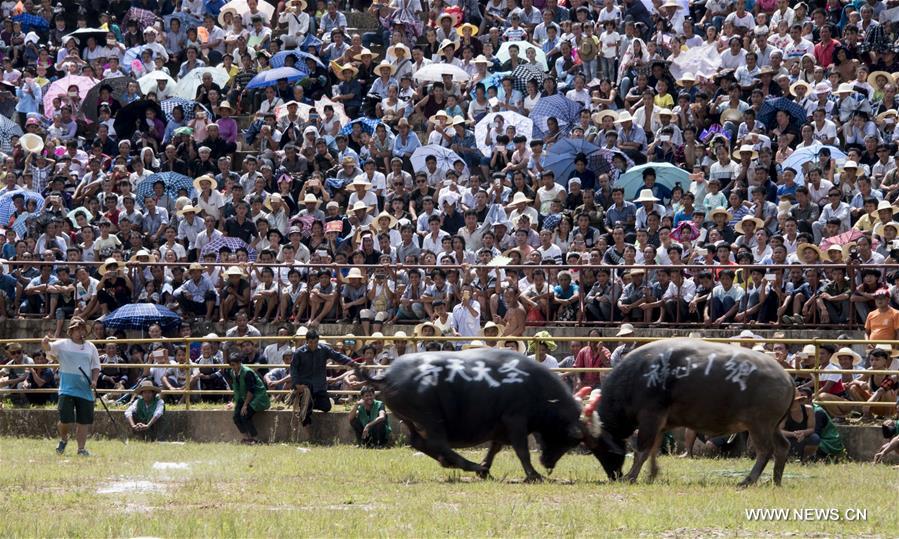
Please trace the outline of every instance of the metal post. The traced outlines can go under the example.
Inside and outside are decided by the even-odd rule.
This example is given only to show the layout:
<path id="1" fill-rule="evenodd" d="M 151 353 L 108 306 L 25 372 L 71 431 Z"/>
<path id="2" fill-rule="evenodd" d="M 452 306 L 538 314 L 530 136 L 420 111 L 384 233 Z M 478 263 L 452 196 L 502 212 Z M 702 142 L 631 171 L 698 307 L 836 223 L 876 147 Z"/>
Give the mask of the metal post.
<path id="1" fill-rule="evenodd" d="M 185 340 L 185 353 L 187 360 L 187 370 L 185 386 L 185 391 L 186 409 L 190 411 L 191 401 L 192 370 L 190 367 L 191 364 L 190 351 L 191 340 L 188 336 Z"/>
<path id="2" fill-rule="evenodd" d="M 817 338 L 813 339 L 813 344 L 815 347 L 815 364 L 814 368 L 816 372 L 812 373 L 813 385 L 813 394 L 812 399 L 814 400 L 818 393 L 819 387 L 819 374 L 818 370 L 820 369 L 820 346 Z"/>

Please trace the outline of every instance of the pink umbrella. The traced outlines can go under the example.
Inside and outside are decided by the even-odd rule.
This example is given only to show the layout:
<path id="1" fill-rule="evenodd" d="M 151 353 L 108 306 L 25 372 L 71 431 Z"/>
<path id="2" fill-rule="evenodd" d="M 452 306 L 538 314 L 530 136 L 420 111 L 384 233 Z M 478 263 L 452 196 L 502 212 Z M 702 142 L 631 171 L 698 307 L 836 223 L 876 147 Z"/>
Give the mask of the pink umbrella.
<path id="1" fill-rule="evenodd" d="M 73 75 L 69 75 L 51 83 L 47 88 L 43 97 L 44 111 L 45 117 L 52 118 L 55 111 L 53 104 L 54 99 L 58 96 L 62 97 L 64 103 L 69 101 L 69 97 L 67 96 L 68 88 L 73 85 L 78 87 L 78 97 L 82 103 L 89 90 L 98 82 L 88 77 Z"/>
<path id="2" fill-rule="evenodd" d="M 864 235 L 860 230 L 852 229 L 848 231 L 822 240 L 821 249 L 826 251 L 830 246 L 835 245 L 843 246 L 855 242 Z"/>

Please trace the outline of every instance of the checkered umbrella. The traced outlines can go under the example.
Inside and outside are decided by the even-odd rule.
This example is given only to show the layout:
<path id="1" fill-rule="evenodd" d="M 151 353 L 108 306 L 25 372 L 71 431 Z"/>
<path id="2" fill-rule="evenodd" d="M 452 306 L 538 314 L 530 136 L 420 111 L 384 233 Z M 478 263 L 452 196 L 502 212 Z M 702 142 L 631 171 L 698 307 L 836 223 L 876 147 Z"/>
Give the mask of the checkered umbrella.
<path id="1" fill-rule="evenodd" d="M 286 51 L 281 51 L 275 54 L 271 59 L 271 66 L 274 68 L 284 67 L 286 58 L 292 56 L 297 60 L 293 67 L 303 73 L 308 75 L 309 70 L 306 64 L 306 59 L 312 59 L 322 68 L 326 67 L 317 56 L 305 52 L 299 49 Z"/>
<path id="2" fill-rule="evenodd" d="M 142 32 L 146 28 L 154 24 L 159 19 L 153 12 L 143 9 L 132 7 L 126 13 L 123 18 L 123 25 L 127 25 L 130 20 L 136 21 L 139 28 Z"/>
<path id="3" fill-rule="evenodd" d="M 204 7 L 206 12 L 213 15 L 213 16 L 218 17 L 222 8 L 226 3 L 224 0 L 204 0 Z"/>
<path id="4" fill-rule="evenodd" d="M 151 324 L 159 324 L 162 330 L 166 331 L 180 327 L 182 320 L 178 314 L 163 306 L 150 303 L 136 303 L 122 306 L 105 316 L 102 320 L 103 325 L 108 329 L 137 330 L 146 330 Z"/>
<path id="5" fill-rule="evenodd" d="M 23 132 L 22 128 L 16 123 L 4 116 L 0 115 L 0 152 L 10 154 L 13 150 L 11 142 L 11 138 L 14 136 L 21 136 Z"/>
<path id="6" fill-rule="evenodd" d="M 369 134 L 373 134 L 376 127 L 382 122 L 379 120 L 366 117 L 362 117 L 354 120 L 343 126 L 339 132 L 339 134 L 348 135 L 352 132 L 353 124 L 359 124 L 362 126 L 363 131 Z"/>
<path id="7" fill-rule="evenodd" d="M 579 154 L 587 158 L 589 167 L 592 157 L 600 152 L 601 148 L 582 139 L 563 138 L 551 146 L 547 152 L 544 167 L 554 172 L 556 182 L 567 189 L 569 177 L 575 168 L 574 160 Z M 597 159 L 593 162 L 597 165 L 605 165 L 594 171 L 597 175 L 608 171 L 611 167 L 610 162 L 601 159 Z"/>
<path id="8" fill-rule="evenodd" d="M 161 102 L 160 106 L 167 121 L 173 121 L 172 112 L 176 106 L 180 106 L 184 113 L 184 120 L 187 121 L 193 120 L 198 109 L 199 110 L 206 111 L 208 116 L 208 110 L 202 105 L 195 101 L 185 99 L 178 97 L 172 97 Z"/>
<path id="9" fill-rule="evenodd" d="M 203 248 L 201 252 L 201 257 L 211 253 L 216 253 L 218 262 L 221 249 L 227 248 L 234 253 L 239 249 L 245 249 L 251 262 L 256 260 L 257 254 L 254 248 L 250 246 L 241 239 L 236 237 L 223 236 L 209 242 Z"/>
<path id="10" fill-rule="evenodd" d="M 83 105 L 83 111 L 86 117 L 95 122 L 99 121 L 98 110 L 100 91 L 105 87 L 110 87 L 112 97 L 122 103 L 127 90 L 127 87 L 130 82 L 135 82 L 135 79 L 128 77 L 116 77 L 104 79 L 101 83 L 94 86 L 89 90 L 84 98 Z"/>
<path id="11" fill-rule="evenodd" d="M 317 49 L 323 45 L 323 42 L 315 36 L 309 33 L 306 37 L 300 47 L 303 51 L 307 51 L 313 47 Z"/>
<path id="12" fill-rule="evenodd" d="M 13 198 L 20 194 L 24 196 L 26 205 L 29 200 L 36 200 L 36 211 L 40 212 L 44 204 L 44 198 L 38 193 L 33 191 L 21 189 L 14 190 L 0 195 L 0 225 L 6 226 L 9 224 L 15 209 L 13 202 Z"/>
<path id="13" fill-rule="evenodd" d="M 536 103 L 529 116 L 533 122 L 533 138 L 543 138 L 547 129 L 547 120 L 552 117 L 558 121 L 559 127 L 562 132 L 567 132 L 568 126 L 574 124 L 577 120 L 583 105 L 560 94 L 540 98 Z"/>
<path id="14" fill-rule="evenodd" d="M 49 29 L 49 22 L 45 19 L 39 16 L 28 13 L 22 13 L 24 14 L 17 15 L 12 18 L 13 21 L 20 22 L 22 31 L 27 33 L 32 30 L 45 30 Z"/>
<path id="15" fill-rule="evenodd" d="M 545 74 L 539 66 L 532 64 L 521 64 L 514 69 L 511 73 L 512 83 L 513 88 L 523 93 L 527 91 L 527 83 L 532 80 L 536 80 L 538 87 L 541 87 L 545 78 Z"/>
<path id="16" fill-rule="evenodd" d="M 138 183 L 135 192 L 139 204 L 143 207 L 145 197 L 154 194 L 153 184 L 161 180 L 165 186 L 165 193 L 173 199 L 177 198 L 180 190 L 186 190 L 188 194 L 187 196 L 192 198 L 194 195 L 193 179 L 187 176 L 173 172 L 160 172 L 147 177 Z"/>
<path id="17" fill-rule="evenodd" d="M 806 122 L 808 117 L 806 110 L 796 102 L 786 98 L 780 97 L 781 98 L 767 99 L 762 105 L 758 115 L 758 120 L 770 129 L 774 127 L 776 123 L 776 111 L 783 110 L 791 117 L 791 122 L 798 126 Z"/>

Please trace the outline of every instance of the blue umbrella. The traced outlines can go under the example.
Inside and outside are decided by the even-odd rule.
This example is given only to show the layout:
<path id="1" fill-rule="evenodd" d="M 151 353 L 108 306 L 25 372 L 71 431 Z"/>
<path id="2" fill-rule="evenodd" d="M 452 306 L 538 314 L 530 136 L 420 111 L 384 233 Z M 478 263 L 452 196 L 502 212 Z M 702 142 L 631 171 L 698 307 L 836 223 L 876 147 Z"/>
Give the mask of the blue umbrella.
<path id="1" fill-rule="evenodd" d="M 173 121 L 172 112 L 176 106 L 180 106 L 184 113 L 184 117 L 185 121 L 190 121 L 195 117 L 197 107 L 198 109 L 208 112 L 203 105 L 195 101 L 176 97 L 172 97 L 161 102 L 160 106 L 167 121 Z"/>
<path id="2" fill-rule="evenodd" d="M 122 306 L 105 316 L 102 320 L 103 325 L 108 329 L 137 330 L 144 330 L 153 324 L 159 324 L 163 332 L 179 327 L 182 322 L 181 316 L 166 307 L 150 303 L 136 303 Z"/>
<path id="3" fill-rule="evenodd" d="M 563 138 L 548 148 L 544 167 L 552 171 L 555 175 L 556 182 L 567 189 L 568 180 L 571 173 L 575 167 L 574 159 L 579 154 L 584 154 L 588 159 L 594 154 L 598 153 L 602 148 L 582 139 Z M 607 163 L 605 171 L 593 170 L 597 175 L 603 172 L 608 171 L 609 167 Z"/>
<path id="4" fill-rule="evenodd" d="M 204 5 L 206 12 L 213 15 L 217 20 L 223 6 L 226 4 L 226 0 L 205 0 Z"/>
<path id="5" fill-rule="evenodd" d="M 644 170 L 648 168 L 654 169 L 656 174 L 656 183 L 667 187 L 670 189 L 674 187 L 676 183 L 680 183 L 685 189 L 689 182 L 689 173 L 685 170 L 666 162 L 651 162 L 646 164 L 633 167 L 623 174 L 620 175 L 614 186 L 624 188 L 625 200 L 631 200 L 637 197 L 644 184 L 642 175 Z"/>
<path id="6" fill-rule="evenodd" d="M 11 142 L 12 137 L 17 136 L 21 136 L 23 133 L 22 128 L 15 122 L 5 116 L 0 115 L 0 152 L 8 153 L 12 153 L 13 149 Z"/>
<path id="7" fill-rule="evenodd" d="M 204 20 L 189 13 L 179 11 L 162 17 L 165 23 L 165 28 L 169 29 L 171 25 L 171 20 L 176 19 L 181 22 L 182 28 L 197 28 L 201 26 Z M 216 19 L 218 14 L 216 13 Z"/>
<path id="8" fill-rule="evenodd" d="M 783 110 L 790 116 L 792 124 L 800 125 L 806 122 L 808 118 L 806 110 L 796 102 L 783 97 L 777 98 L 770 98 L 766 100 L 761 107 L 757 119 L 770 129 L 776 124 L 776 111 Z"/>
<path id="9" fill-rule="evenodd" d="M 44 198 L 38 193 L 33 191 L 22 189 L 17 190 L 5 193 L 0 198 L 0 225 L 5 226 L 9 223 L 12 216 L 15 211 L 15 207 L 13 203 L 13 198 L 21 194 L 25 197 L 25 201 L 26 207 L 29 200 L 36 200 L 36 212 L 40 212 L 44 204 Z"/>
<path id="10" fill-rule="evenodd" d="M 838 148 L 833 146 L 818 145 L 817 146 L 806 147 L 795 150 L 781 165 L 781 170 L 785 168 L 791 167 L 796 170 L 797 174 L 795 180 L 797 184 L 804 185 L 803 163 L 810 162 L 816 163 L 822 149 L 827 149 L 830 151 L 831 159 L 841 166 L 848 159 L 848 155 Z"/>
<path id="11" fill-rule="evenodd" d="M 485 89 L 494 88 L 500 88 L 502 79 L 506 76 L 512 72 L 498 72 L 487 76 L 487 77 L 478 82 L 484 85 Z M 470 92 L 471 97 L 475 97 L 475 87 Z"/>
<path id="12" fill-rule="evenodd" d="M 11 18 L 15 21 L 20 22 L 21 26 L 23 32 L 28 32 L 35 29 L 41 30 L 45 30 L 49 29 L 49 23 L 45 18 L 28 13 L 24 13 Z"/>
<path id="13" fill-rule="evenodd" d="M 162 181 L 165 186 L 165 194 L 174 199 L 178 197 L 179 190 L 184 189 L 188 192 L 188 197 L 194 198 L 195 195 L 192 178 L 175 172 L 160 172 L 147 177 L 139 182 L 135 190 L 136 197 L 140 205 L 143 206 L 145 197 L 154 195 L 153 185 L 158 181 Z"/>
<path id="14" fill-rule="evenodd" d="M 211 241 L 202 248 L 201 255 L 204 256 L 210 253 L 215 253 L 217 256 L 217 261 L 219 261 L 218 255 L 223 248 L 227 248 L 234 252 L 240 249 L 246 249 L 250 261 L 255 261 L 257 256 L 255 249 L 247 244 L 241 239 L 237 237 L 226 236 L 222 236 Z"/>
<path id="15" fill-rule="evenodd" d="M 277 68 L 284 67 L 286 58 L 292 56 L 296 58 L 296 62 L 294 68 L 308 75 L 309 71 L 305 61 L 307 59 L 312 59 L 322 68 L 326 67 L 319 58 L 314 55 L 310 54 L 299 49 L 288 51 L 281 51 L 275 54 L 271 59 L 270 63 L 273 68 Z"/>
<path id="16" fill-rule="evenodd" d="M 345 135 L 349 135 L 352 131 L 353 124 L 361 124 L 363 131 L 369 134 L 373 134 L 376 127 L 382 122 L 379 120 L 366 117 L 362 117 L 354 120 L 341 128 L 338 134 Z"/>
<path id="17" fill-rule="evenodd" d="M 147 45 L 141 45 L 126 50 L 123 55 L 120 64 L 121 69 L 126 73 L 131 73 L 132 69 L 131 65 L 133 61 L 140 58 L 144 50 L 150 47 Z M 154 56 L 155 58 L 155 51 Z"/>
<path id="18" fill-rule="evenodd" d="M 307 76 L 297 69 L 289 67 L 281 67 L 264 71 L 253 77 L 246 87 L 247 89 L 262 88 L 276 85 L 279 80 L 285 79 L 289 82 L 295 82 L 301 80 Z"/>
<path id="19" fill-rule="evenodd" d="M 536 103 L 530 114 L 533 124 L 533 138 L 543 138 L 547 130 L 547 120 L 552 117 L 558 121 L 559 127 L 562 132 L 567 132 L 568 126 L 574 124 L 577 120 L 583 105 L 560 94 L 550 96 L 542 97 Z"/>
<path id="20" fill-rule="evenodd" d="M 306 36 L 303 43 L 301 44 L 299 48 L 304 51 L 308 52 L 309 48 L 315 47 L 317 49 L 323 45 L 322 41 L 313 35 L 312 34 Z"/>

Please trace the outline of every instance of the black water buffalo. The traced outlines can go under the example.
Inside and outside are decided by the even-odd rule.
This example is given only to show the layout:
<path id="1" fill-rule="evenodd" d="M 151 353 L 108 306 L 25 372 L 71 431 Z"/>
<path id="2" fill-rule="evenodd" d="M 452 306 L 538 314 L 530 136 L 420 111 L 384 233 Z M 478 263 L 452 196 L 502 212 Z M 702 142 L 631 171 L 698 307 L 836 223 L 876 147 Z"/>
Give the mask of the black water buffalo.
<path id="1" fill-rule="evenodd" d="M 515 352 L 482 348 L 458 352 L 430 352 L 405 355 L 393 363 L 382 378 L 371 381 L 381 389 L 381 397 L 390 411 L 405 423 L 410 431 L 410 442 L 413 447 L 437 460 L 441 465 L 476 472 L 479 477 L 487 477 L 494 457 L 504 445 L 511 444 L 526 473 L 528 481 L 540 480 L 541 476 L 531 464 L 528 443 L 528 434 L 535 433 L 541 450 L 541 464 L 550 471 L 567 451 L 584 441 L 597 455 L 605 453 L 606 446 L 591 437 L 580 419 L 582 409 L 557 375 L 541 365 Z M 468 460 L 451 449 L 476 446 L 490 441 L 488 453 L 480 465 Z"/>
<path id="2" fill-rule="evenodd" d="M 695 339 L 668 339 L 654 342 L 640 347 L 627 354 L 620 364 L 604 380 L 599 412 L 603 434 L 609 434 L 619 448 L 638 429 L 637 444 L 633 465 L 625 478 L 630 481 L 636 480 L 647 457 L 651 460 L 650 481 L 657 475 L 656 456 L 664 431 L 676 427 L 687 427 L 710 435 L 749 431 L 757 457 L 751 472 L 739 485 L 746 486 L 756 482 L 773 453 L 774 459 L 774 483 L 780 484 L 789 446 L 779 429 L 779 423 L 788 411 L 794 396 L 794 387 L 790 377 L 775 360 L 762 353 L 732 345 L 707 342 Z M 622 451 L 597 455 L 606 470 L 613 469 L 612 479 L 620 478 L 624 457 Z"/>

